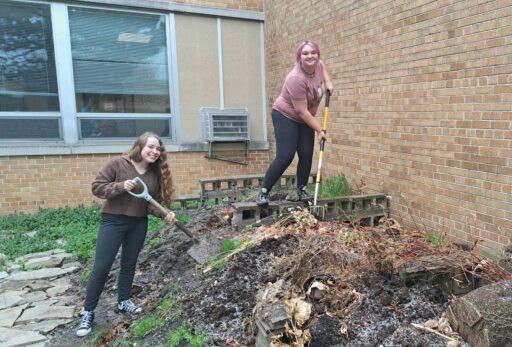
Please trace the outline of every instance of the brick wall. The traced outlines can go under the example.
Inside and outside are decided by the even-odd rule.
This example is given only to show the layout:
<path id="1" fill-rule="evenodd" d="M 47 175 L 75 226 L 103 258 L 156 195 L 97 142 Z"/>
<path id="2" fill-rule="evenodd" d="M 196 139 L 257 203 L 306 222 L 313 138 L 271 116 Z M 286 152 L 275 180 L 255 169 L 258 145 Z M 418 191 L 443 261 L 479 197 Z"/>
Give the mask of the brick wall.
<path id="1" fill-rule="evenodd" d="M 446 235 L 456 241 L 470 244 L 479 239 L 482 251 L 497 252 L 511 241 L 512 231 L 512 6 L 511 0 L 488 1 L 476 0 L 400 1 L 378 0 L 350 0 L 314 1 L 299 0 L 295 1 L 264 1 L 268 107 L 279 93 L 285 75 L 292 66 L 296 44 L 302 39 L 311 38 L 320 44 L 322 57 L 330 72 L 336 89 L 332 100 L 328 134 L 330 139 L 326 147 L 326 172 L 331 175 L 342 171 L 354 182 L 365 181 L 367 191 L 385 192 L 392 197 L 391 206 L 392 215 L 408 225 Z M 273 134 L 269 130 L 269 139 L 273 141 Z"/>
<path id="2" fill-rule="evenodd" d="M 90 205 L 95 199 L 90 191 L 91 183 L 94 178 L 103 165 L 114 155 L 67 155 L 65 156 L 34 156 L 0 157 L 0 214 L 5 214 L 16 211 L 21 212 L 31 212 L 41 208 L 69 206 L 75 206 L 79 204 Z M 168 154 L 177 195 L 190 194 L 199 194 L 198 180 L 203 177 L 212 177 L 241 174 L 258 174 L 264 172 L 268 164 L 268 151 L 250 151 L 250 164 L 246 166 L 228 162 L 204 158 L 205 152 L 194 152 L 172 153 Z M 233 157 L 238 153 L 221 152 L 224 156 Z"/>

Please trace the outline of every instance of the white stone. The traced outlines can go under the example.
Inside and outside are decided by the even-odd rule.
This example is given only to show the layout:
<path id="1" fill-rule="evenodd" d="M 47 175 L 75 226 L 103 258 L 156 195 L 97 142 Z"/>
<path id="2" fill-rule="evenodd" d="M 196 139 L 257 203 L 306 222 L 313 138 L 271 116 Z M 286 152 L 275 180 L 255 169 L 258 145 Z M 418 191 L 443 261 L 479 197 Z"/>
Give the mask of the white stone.
<path id="1" fill-rule="evenodd" d="M 39 290 L 37 291 L 29 292 L 24 294 L 20 303 L 30 303 L 44 301 L 48 299 L 46 292 Z"/>
<path id="2" fill-rule="evenodd" d="M 52 298 L 57 301 L 56 302 L 55 305 L 68 306 L 68 305 L 75 306 L 79 301 L 76 296 L 66 295 L 63 296 L 59 296 Z"/>
<path id="3" fill-rule="evenodd" d="M 0 294 L 0 310 L 6 308 L 8 308 L 14 306 L 19 303 L 22 299 L 22 297 L 25 293 L 21 291 L 7 291 L 5 292 Z"/>
<path id="4" fill-rule="evenodd" d="M 35 258 L 30 259 L 26 261 L 25 266 L 27 269 L 34 268 L 39 268 L 44 267 L 42 268 L 60 267 L 66 257 L 67 258 L 73 257 L 73 255 L 69 253 L 59 253 L 59 254 L 41 257 Z"/>
<path id="5" fill-rule="evenodd" d="M 26 346 L 40 342 L 46 341 L 46 337 L 38 332 L 19 330 L 21 329 L 0 327 L 0 346 L 7 346 L 11 347 L 18 346 Z"/>
<path id="6" fill-rule="evenodd" d="M 46 290 L 46 293 L 49 295 L 47 296 L 54 297 L 60 295 L 64 293 L 69 289 L 70 285 L 69 284 L 67 285 L 61 285 L 55 286 Z"/>
<path id="7" fill-rule="evenodd" d="M 65 306 L 51 306 L 38 303 L 38 306 L 27 309 L 23 313 L 20 318 L 16 321 L 16 325 L 31 322 L 36 322 L 49 319 L 59 319 L 72 318 L 74 309 L 73 307 Z"/>
<path id="8" fill-rule="evenodd" d="M 6 309 L 0 310 L 0 327 L 12 327 L 17 319 L 19 318 L 23 311 L 28 305 L 26 304 L 24 305 L 18 306 Z"/>
<path id="9" fill-rule="evenodd" d="M 79 269 L 76 267 L 72 267 L 64 269 L 60 268 L 48 268 L 31 271 L 25 271 L 12 274 L 6 279 L 8 280 L 14 281 L 27 280 L 44 279 L 62 276 L 63 275 L 77 271 Z"/>
<path id="10" fill-rule="evenodd" d="M 30 323 L 23 325 L 16 326 L 16 328 L 25 330 L 38 331 L 46 334 L 47 333 L 53 330 L 58 327 L 69 323 L 73 321 L 75 319 L 48 319 L 50 320 L 45 320 L 40 322 Z"/>
<path id="11" fill-rule="evenodd" d="M 0 293 L 9 290 L 22 290 L 26 292 L 34 291 L 39 290 L 45 290 L 51 287 L 50 281 L 44 280 L 30 280 L 12 281 L 6 280 L 0 282 Z"/>
<path id="12" fill-rule="evenodd" d="M 33 253 L 24 255 L 17 258 L 16 258 L 15 262 L 20 263 L 24 263 L 29 260 L 34 258 L 38 258 L 42 257 L 49 256 L 61 253 L 66 253 L 65 250 L 61 249 L 53 249 L 55 250 L 51 250 L 42 252 Z"/>
<path id="13" fill-rule="evenodd" d="M 0 271 L 0 280 L 5 278 L 9 276 L 9 275 L 8 273 L 4 271 Z"/>

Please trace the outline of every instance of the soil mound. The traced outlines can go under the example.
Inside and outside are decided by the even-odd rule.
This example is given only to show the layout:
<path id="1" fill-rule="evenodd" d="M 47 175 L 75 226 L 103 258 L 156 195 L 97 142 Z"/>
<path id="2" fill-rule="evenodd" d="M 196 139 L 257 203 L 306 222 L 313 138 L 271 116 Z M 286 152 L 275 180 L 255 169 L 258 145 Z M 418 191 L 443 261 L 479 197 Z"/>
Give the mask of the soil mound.
<path id="1" fill-rule="evenodd" d="M 198 266 L 186 253 L 192 242 L 184 235 L 163 230 L 150 236 L 139 259 L 139 272 L 135 279 L 134 300 L 143 304 L 148 314 L 156 310 L 160 301 L 169 295 L 178 282 L 176 301 L 180 308 L 180 317 L 168 317 L 160 327 L 143 338 L 134 338 L 129 330 L 134 321 L 111 312 L 115 298 L 115 272 L 111 277 L 97 309 L 97 317 L 106 329 L 96 346 L 118 346 L 135 343 L 139 346 L 164 346 L 168 338 L 168 332 L 185 322 L 208 337 L 208 346 L 254 346 L 259 336 L 257 321 L 269 318 L 261 316 L 262 306 L 283 304 L 287 311 L 282 327 L 266 335 L 278 346 L 428 346 L 465 345 L 448 327 L 442 315 L 450 302 L 454 276 L 462 276 L 466 281 L 457 280 L 458 289 L 474 289 L 480 281 L 488 283 L 506 278 L 506 274 L 496 271 L 492 261 L 483 262 L 472 252 L 447 244 L 434 245 L 421 232 L 405 231 L 398 226 L 391 227 L 387 224 L 373 228 L 330 222 L 319 222 L 306 211 L 300 211 L 271 226 L 261 228 L 256 232 L 234 232 L 225 220 L 220 207 L 209 210 L 199 210 L 188 225 L 198 237 L 205 233 L 219 240 L 235 237 L 241 239 L 241 247 L 223 256 L 207 268 Z M 54 335 L 55 346 L 74 346 L 78 343 L 72 327 L 57 330 Z M 299 317 L 297 303 L 309 308 L 309 314 Z M 84 281 L 77 277 L 75 281 L 77 293 L 84 290 Z M 413 327 L 413 323 L 428 327 L 436 333 Z"/>

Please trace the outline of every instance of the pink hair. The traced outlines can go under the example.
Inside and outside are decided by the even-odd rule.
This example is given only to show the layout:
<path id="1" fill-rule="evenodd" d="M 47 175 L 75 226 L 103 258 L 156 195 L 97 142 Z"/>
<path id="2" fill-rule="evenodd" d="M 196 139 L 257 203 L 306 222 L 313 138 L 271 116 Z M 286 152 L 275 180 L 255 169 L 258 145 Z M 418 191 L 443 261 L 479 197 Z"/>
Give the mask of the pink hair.
<path id="1" fill-rule="evenodd" d="M 296 62 L 299 63 L 300 63 L 301 56 L 302 52 L 302 49 L 307 45 L 311 46 L 318 54 L 319 59 L 320 57 L 320 49 L 318 45 L 318 44 L 313 41 L 309 40 L 303 40 L 298 46 L 296 52 Z"/>

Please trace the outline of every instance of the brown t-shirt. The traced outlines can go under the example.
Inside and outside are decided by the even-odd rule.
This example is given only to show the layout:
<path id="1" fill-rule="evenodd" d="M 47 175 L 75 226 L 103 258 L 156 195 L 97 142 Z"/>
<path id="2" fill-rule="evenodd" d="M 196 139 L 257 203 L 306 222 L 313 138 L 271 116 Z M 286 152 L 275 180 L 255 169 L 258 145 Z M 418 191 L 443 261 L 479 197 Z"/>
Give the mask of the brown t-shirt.
<path id="1" fill-rule="evenodd" d="M 135 197 L 129 194 L 124 188 L 124 181 L 138 177 L 142 179 L 148 188 L 148 193 L 157 201 L 160 194 L 160 185 L 159 174 L 150 167 L 142 176 L 138 173 L 128 157 L 123 156 L 111 159 L 98 174 L 92 184 L 92 192 L 95 196 L 106 200 L 103 205 L 102 212 L 106 213 L 142 217 L 146 216 L 150 213 L 159 217 L 163 217 L 161 212 L 144 199 Z M 142 187 L 138 186 L 133 190 L 136 194 L 142 192 Z"/>

